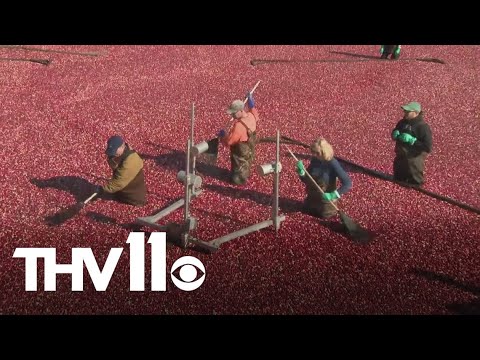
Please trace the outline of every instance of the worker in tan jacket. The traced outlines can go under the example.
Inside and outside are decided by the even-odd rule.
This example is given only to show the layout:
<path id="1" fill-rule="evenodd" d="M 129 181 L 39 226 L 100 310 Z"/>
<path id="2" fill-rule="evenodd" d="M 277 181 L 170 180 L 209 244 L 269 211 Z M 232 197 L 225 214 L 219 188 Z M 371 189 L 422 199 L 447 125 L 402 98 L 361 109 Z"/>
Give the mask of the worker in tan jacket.
<path id="1" fill-rule="evenodd" d="M 111 197 L 121 202 L 137 206 L 143 206 L 146 202 L 146 187 L 143 166 L 143 161 L 136 151 L 130 148 L 128 144 L 124 141 L 122 137 L 116 135 L 109 138 L 106 151 L 108 165 L 109 165 L 113 172 L 112 178 L 102 187 L 98 187 L 98 191 L 107 197 Z"/>

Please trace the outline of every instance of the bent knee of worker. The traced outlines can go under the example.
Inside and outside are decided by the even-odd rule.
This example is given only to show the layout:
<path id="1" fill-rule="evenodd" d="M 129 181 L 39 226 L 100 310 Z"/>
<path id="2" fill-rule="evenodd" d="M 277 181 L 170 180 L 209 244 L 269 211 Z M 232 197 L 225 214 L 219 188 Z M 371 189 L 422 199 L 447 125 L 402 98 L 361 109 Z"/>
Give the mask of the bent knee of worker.
<path id="1" fill-rule="evenodd" d="M 231 178 L 231 182 L 236 185 L 241 185 L 245 184 L 247 179 L 243 176 L 238 174 L 233 174 Z"/>

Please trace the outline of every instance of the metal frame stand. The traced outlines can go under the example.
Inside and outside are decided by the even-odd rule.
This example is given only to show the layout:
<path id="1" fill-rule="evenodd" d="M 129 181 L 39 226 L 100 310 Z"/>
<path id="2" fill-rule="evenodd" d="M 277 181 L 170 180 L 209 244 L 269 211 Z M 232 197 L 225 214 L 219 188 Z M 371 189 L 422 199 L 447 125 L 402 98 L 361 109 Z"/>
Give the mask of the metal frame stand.
<path id="1" fill-rule="evenodd" d="M 198 220 L 190 215 L 190 203 L 192 199 L 200 195 L 202 191 L 201 188 L 202 179 L 195 174 L 195 170 L 196 156 L 208 150 L 208 143 L 204 141 L 194 146 L 194 104 L 192 104 L 191 121 L 191 130 L 190 137 L 187 142 L 186 163 L 186 169 L 181 171 L 177 175 L 177 179 L 185 185 L 184 197 L 154 215 L 146 217 L 140 217 L 136 219 L 136 223 L 147 226 L 159 231 L 167 231 L 170 225 L 163 225 L 157 224 L 158 221 L 176 210 L 182 207 L 184 208 L 184 220 L 181 226 L 180 244 L 182 248 L 187 248 L 190 243 L 194 244 L 210 252 L 214 252 L 218 250 L 221 244 L 237 238 L 273 225 L 276 232 L 278 232 L 281 222 L 285 220 L 285 215 L 279 215 L 279 178 L 282 167 L 280 161 L 280 133 L 277 129 L 276 150 L 276 162 L 260 166 L 259 169 L 262 175 L 274 174 L 273 189 L 273 199 L 271 219 L 258 223 L 207 242 L 195 238 L 189 233 L 197 228 Z"/>
<path id="2" fill-rule="evenodd" d="M 187 142 L 186 157 L 186 168 L 177 174 L 177 179 L 184 184 L 184 197 L 173 204 L 160 211 L 154 215 L 146 217 L 140 217 L 136 219 L 136 223 L 161 231 L 165 231 L 170 227 L 167 225 L 161 225 L 157 224 L 158 221 L 179 208 L 184 207 L 184 221 L 182 225 L 182 232 L 180 236 L 180 244 L 183 248 L 187 248 L 190 237 L 189 232 L 195 229 L 197 225 L 197 219 L 190 216 L 190 203 L 192 199 L 200 195 L 202 191 L 201 188 L 202 179 L 195 172 L 196 155 L 208 149 L 208 144 L 203 142 L 195 146 L 193 141 L 194 133 L 194 117 L 195 107 L 192 103 L 191 120 L 191 130 L 190 137 Z"/>
<path id="3" fill-rule="evenodd" d="M 233 240 L 237 238 L 265 228 L 273 225 L 277 233 L 279 229 L 281 222 L 285 220 L 285 215 L 279 215 L 279 178 L 282 167 L 280 161 L 280 133 L 277 129 L 276 150 L 276 160 L 274 163 L 261 166 L 259 168 L 262 175 L 274 174 L 273 189 L 273 199 L 271 219 L 261 222 L 223 236 L 208 242 L 209 245 L 217 249 L 224 243 Z"/>

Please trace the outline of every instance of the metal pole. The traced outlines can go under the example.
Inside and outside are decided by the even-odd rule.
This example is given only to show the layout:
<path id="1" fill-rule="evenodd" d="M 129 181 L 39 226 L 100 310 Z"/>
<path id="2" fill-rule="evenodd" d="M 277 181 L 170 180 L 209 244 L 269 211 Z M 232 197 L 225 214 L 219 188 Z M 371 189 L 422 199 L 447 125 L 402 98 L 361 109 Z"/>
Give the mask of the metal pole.
<path id="1" fill-rule="evenodd" d="M 194 127 L 195 109 L 195 105 L 196 104 L 192 103 L 191 116 L 191 126 L 190 141 L 190 145 L 192 148 L 195 144 L 194 139 Z M 191 168 L 191 172 L 193 176 L 195 173 L 195 167 L 196 157 L 194 156 L 192 160 Z"/>
<path id="2" fill-rule="evenodd" d="M 232 240 L 241 236 L 244 236 L 272 225 L 272 220 L 267 220 L 262 222 L 261 222 L 231 233 L 208 242 L 209 245 L 213 246 L 218 247 L 225 242 Z"/>
<path id="3" fill-rule="evenodd" d="M 281 222 L 285 220 L 285 215 L 279 215 L 279 191 L 280 161 L 280 132 L 277 128 L 276 145 L 276 162 L 274 168 L 273 201 L 271 219 L 250 226 L 220 237 L 206 243 L 214 249 L 218 248 L 222 244 L 232 240 L 241 236 L 244 236 L 251 233 L 273 225 L 275 227 L 276 235 L 278 234 L 278 230 L 280 227 Z"/>
<path id="4" fill-rule="evenodd" d="M 194 143 L 194 121 L 195 105 L 196 104 L 192 103 L 191 114 L 191 124 L 190 135 L 190 139 L 192 146 Z"/>
<path id="5" fill-rule="evenodd" d="M 272 218 L 276 233 L 278 231 L 280 224 L 278 220 L 279 208 L 279 180 L 280 148 L 280 133 L 277 128 L 276 147 L 276 160 L 274 176 L 274 182 L 273 197 Z"/>
<path id="6" fill-rule="evenodd" d="M 192 145 L 190 139 L 187 140 L 186 162 L 185 189 L 185 195 L 184 218 L 184 226 L 185 232 L 182 233 L 180 237 L 180 244 L 182 248 L 186 248 L 188 246 L 189 238 L 189 230 L 190 232 L 189 219 L 190 215 L 189 210 L 191 191 L 190 185 L 191 179 L 190 167 L 191 155 L 191 149 Z"/>
<path id="7" fill-rule="evenodd" d="M 185 222 L 188 221 L 189 217 L 190 191 L 190 181 L 191 177 L 190 170 L 190 157 L 191 145 L 190 138 L 187 142 L 187 149 L 186 166 L 185 187 L 185 199 L 184 216 Z"/>
<path id="8" fill-rule="evenodd" d="M 139 222 L 140 221 L 151 223 L 156 223 L 157 221 L 183 206 L 185 203 L 185 199 L 180 199 L 173 204 L 162 210 L 156 214 L 151 216 L 138 218 Z"/>

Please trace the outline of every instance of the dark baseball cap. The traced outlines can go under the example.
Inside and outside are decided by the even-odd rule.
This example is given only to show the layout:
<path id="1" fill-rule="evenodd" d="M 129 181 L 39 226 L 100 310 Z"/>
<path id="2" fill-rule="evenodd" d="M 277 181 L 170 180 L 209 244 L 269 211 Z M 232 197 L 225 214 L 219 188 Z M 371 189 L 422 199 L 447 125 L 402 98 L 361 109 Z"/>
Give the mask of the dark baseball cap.
<path id="1" fill-rule="evenodd" d="M 111 157 L 116 155 L 117 150 L 124 144 L 124 141 L 122 137 L 118 135 L 117 135 L 110 137 L 107 142 L 107 147 L 105 151 L 106 155 Z"/>

